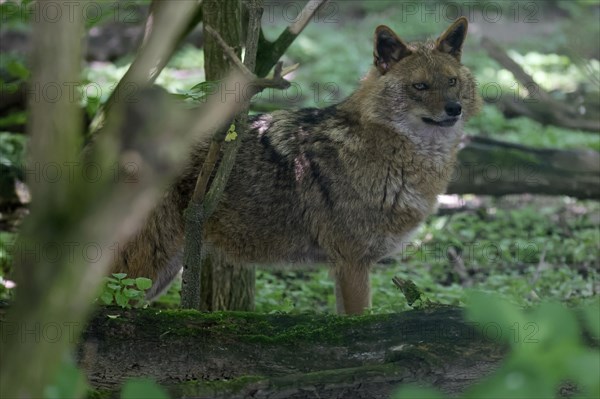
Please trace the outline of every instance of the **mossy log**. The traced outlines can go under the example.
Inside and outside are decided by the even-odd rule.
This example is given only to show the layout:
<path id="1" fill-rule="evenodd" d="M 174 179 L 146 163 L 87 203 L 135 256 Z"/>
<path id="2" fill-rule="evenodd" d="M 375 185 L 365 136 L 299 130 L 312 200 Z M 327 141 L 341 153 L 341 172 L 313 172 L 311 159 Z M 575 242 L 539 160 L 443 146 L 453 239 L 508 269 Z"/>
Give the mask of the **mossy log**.
<path id="1" fill-rule="evenodd" d="M 458 163 L 448 188 L 448 193 L 461 194 L 476 194 L 497 196 L 522 193 L 571 196 L 582 199 L 600 198 L 600 153 L 593 150 L 577 150 L 541 149 L 500 141 L 474 135 L 458 155 Z"/>
<path id="2" fill-rule="evenodd" d="M 163 311 L 151 310 L 125 311 L 102 309 L 95 315 L 84 334 L 79 349 L 79 360 L 93 386 L 100 390 L 116 390 L 126 378 L 141 376 L 151 377 L 167 388 L 173 397 L 216 398 L 387 398 L 396 387 L 405 383 L 430 384 L 448 393 L 457 393 L 494 370 L 503 356 L 504 348 L 483 336 L 477 326 L 465 322 L 460 308 L 440 307 L 424 311 L 412 311 L 399 314 L 346 317 L 330 315 L 265 315 L 237 312 L 203 314 L 195 311 Z M 118 314 L 118 318 L 108 318 L 113 314 Z"/>

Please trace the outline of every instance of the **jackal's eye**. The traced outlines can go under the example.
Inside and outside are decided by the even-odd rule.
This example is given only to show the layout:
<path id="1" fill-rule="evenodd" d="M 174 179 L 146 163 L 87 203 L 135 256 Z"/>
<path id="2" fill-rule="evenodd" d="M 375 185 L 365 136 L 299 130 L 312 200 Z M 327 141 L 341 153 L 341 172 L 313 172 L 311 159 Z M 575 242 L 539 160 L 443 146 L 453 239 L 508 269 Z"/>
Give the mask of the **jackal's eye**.
<path id="1" fill-rule="evenodd" d="M 426 83 L 419 82 L 419 83 L 412 84 L 414 88 L 420 91 L 425 90 L 429 87 L 428 86 Z"/>
<path id="2" fill-rule="evenodd" d="M 450 85 L 448 86 L 455 86 L 457 82 L 457 79 L 455 78 L 449 78 L 448 84 Z"/>

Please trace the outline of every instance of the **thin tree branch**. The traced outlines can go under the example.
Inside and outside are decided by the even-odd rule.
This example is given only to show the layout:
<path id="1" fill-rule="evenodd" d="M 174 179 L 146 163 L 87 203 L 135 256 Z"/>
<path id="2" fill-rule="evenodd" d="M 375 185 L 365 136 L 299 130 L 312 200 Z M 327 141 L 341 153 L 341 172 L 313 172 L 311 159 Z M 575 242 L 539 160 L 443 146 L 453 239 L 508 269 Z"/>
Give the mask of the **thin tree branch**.
<path id="1" fill-rule="evenodd" d="M 265 77 L 287 50 L 296 38 L 304 29 L 315 15 L 330 0 L 310 0 L 303 9 L 298 20 L 287 27 L 273 43 L 266 40 L 261 40 L 261 44 L 258 49 L 257 56 L 257 61 L 255 74 L 260 77 Z"/>
<path id="2" fill-rule="evenodd" d="M 225 129 L 221 130 L 213 137 L 206 160 L 198 177 L 192 198 L 188 207 L 185 212 L 186 218 L 186 243 L 184 251 L 184 268 L 181 307 L 190 308 L 199 308 L 201 303 L 201 295 L 200 291 L 202 266 L 202 247 L 201 238 L 204 221 L 210 217 L 217 205 L 224 191 L 232 169 L 234 165 L 236 156 L 242 142 L 242 136 L 246 130 L 246 121 L 251 98 L 263 89 L 256 83 L 256 78 L 252 71 L 255 65 L 257 44 L 260 33 L 260 27 L 263 9 L 262 0 L 248 0 L 246 4 L 248 8 L 249 21 L 246 38 L 246 49 L 244 63 L 240 61 L 235 52 L 211 26 L 205 26 L 205 30 L 212 35 L 232 62 L 242 73 L 246 77 L 253 80 L 252 85 L 252 92 L 244 98 L 241 110 L 236 119 L 238 137 L 226 146 L 220 165 L 216 173 L 210 189 L 208 189 L 208 182 L 212 173 L 225 138 Z M 269 83 L 287 87 L 290 84 L 280 77 L 272 79 L 278 81 Z M 281 64 L 278 69 L 281 74 Z"/>
<path id="3" fill-rule="evenodd" d="M 301 12 L 298 19 L 288 27 L 289 32 L 297 36 L 300 34 L 308 24 L 313 17 L 319 10 L 320 8 L 328 2 L 328 0 L 310 0 L 305 6 Z"/>
<path id="4" fill-rule="evenodd" d="M 277 64 L 273 78 L 257 78 L 244 63 L 247 63 L 251 68 L 255 61 L 251 59 L 250 52 L 246 51 L 246 57 L 243 64 L 234 51 L 212 27 L 206 25 L 205 29 L 217 40 L 224 52 L 245 76 L 252 79 L 249 84 L 250 88 L 247 92 L 244 104 L 249 104 L 250 99 L 255 95 L 267 88 L 286 89 L 290 86 L 289 82 L 283 78 L 282 73 L 283 70 L 281 61 Z M 206 198 L 206 193 L 211 175 L 216 164 L 227 129 L 221 129 L 215 136 L 210 146 L 204 163 L 198 177 L 192 198 L 194 201 L 201 202 Z M 242 132 L 245 131 L 245 120 L 247 117 L 247 105 L 244 105 L 240 114 L 237 119 L 238 131 Z M 255 40 L 258 34 L 256 29 L 251 33 L 249 25 L 248 41 Z M 224 154 L 224 158 L 231 158 L 231 155 Z M 294 69 L 289 68 L 286 72 L 288 73 Z M 251 23 L 250 25 L 259 26 Z"/>
<path id="5" fill-rule="evenodd" d="M 236 54 L 234 49 L 231 48 L 219 34 L 218 32 L 214 30 L 211 26 L 207 25 L 204 28 L 219 44 L 226 55 L 241 72 L 246 75 L 254 78 L 254 74 L 249 70 L 239 58 Z"/>

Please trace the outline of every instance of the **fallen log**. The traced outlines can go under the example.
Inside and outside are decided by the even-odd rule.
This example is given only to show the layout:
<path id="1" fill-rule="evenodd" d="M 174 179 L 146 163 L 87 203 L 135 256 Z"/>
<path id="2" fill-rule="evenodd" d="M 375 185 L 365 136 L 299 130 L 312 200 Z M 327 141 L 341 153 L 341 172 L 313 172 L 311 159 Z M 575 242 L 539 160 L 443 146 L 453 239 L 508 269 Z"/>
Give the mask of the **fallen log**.
<path id="1" fill-rule="evenodd" d="M 593 150 L 575 150 L 541 149 L 499 141 L 479 136 L 473 136 L 468 139 L 468 143 L 458 156 L 459 162 L 454 172 L 447 192 L 451 194 L 476 194 L 497 196 L 522 193 L 571 196 L 582 199 L 600 198 L 600 153 Z"/>
<path id="2" fill-rule="evenodd" d="M 498 196 L 523 193 L 549 195 L 561 195 L 584 199 L 600 198 L 600 153 L 593 150 L 572 150 L 542 149 L 504 142 L 479 136 L 471 136 L 458 156 L 459 161 L 451 179 L 447 193 L 452 194 L 469 194 Z M 17 165 L 0 165 L 0 172 L 6 169 L 6 173 L 1 173 L 0 186 L 0 204 L 5 206 L 19 203 L 15 188 L 19 183 L 22 172 Z M 440 173 L 449 173 L 441 169 Z"/>
<path id="3" fill-rule="evenodd" d="M 79 349 L 79 361 L 95 389 L 113 391 L 127 378 L 143 376 L 153 378 L 167 389 L 173 397 L 216 398 L 341 398 L 388 398 L 398 385 L 407 383 L 430 384 L 449 394 L 455 394 L 492 372 L 502 359 L 505 349 L 482 334 L 484 328 L 464 321 L 461 310 L 453 307 L 440 307 L 429 310 L 397 314 L 350 317 L 305 314 L 289 315 L 266 315 L 247 313 L 202 313 L 194 311 L 159 311 L 152 309 L 129 311 L 106 309 L 99 310 L 84 332 Z M 108 318 L 115 313 L 118 318 Z"/>

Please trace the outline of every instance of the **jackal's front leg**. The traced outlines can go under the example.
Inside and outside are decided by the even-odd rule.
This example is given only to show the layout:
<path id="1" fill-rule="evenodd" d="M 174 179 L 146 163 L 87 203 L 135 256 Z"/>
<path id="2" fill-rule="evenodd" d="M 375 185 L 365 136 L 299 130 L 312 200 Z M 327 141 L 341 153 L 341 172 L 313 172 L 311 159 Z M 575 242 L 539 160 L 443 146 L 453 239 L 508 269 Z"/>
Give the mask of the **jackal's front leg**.
<path id="1" fill-rule="evenodd" d="M 347 264 L 336 265 L 333 271 L 335 282 L 336 305 L 338 314 L 360 314 L 371 306 L 370 281 L 369 272 L 370 268 L 366 266 L 358 266 Z"/>

